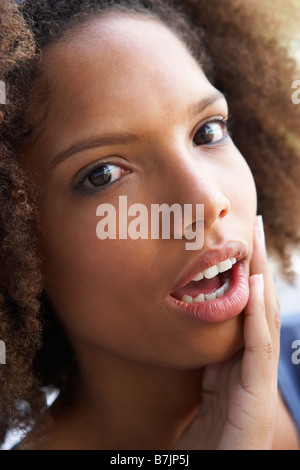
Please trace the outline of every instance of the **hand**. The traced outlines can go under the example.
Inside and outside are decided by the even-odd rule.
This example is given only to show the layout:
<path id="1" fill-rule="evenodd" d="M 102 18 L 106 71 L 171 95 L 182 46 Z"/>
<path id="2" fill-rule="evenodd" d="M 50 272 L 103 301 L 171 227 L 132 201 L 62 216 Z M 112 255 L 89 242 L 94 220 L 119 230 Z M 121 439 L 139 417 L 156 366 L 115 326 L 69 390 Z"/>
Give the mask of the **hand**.
<path id="1" fill-rule="evenodd" d="M 249 287 L 250 291 L 249 301 L 244 311 L 244 350 L 224 363 L 211 365 L 205 368 L 202 383 L 203 405 L 191 424 L 184 431 L 177 444 L 177 449 L 264 450 L 272 449 L 277 403 L 277 371 L 279 354 L 280 310 L 272 274 L 268 264 L 265 247 L 263 230 L 261 218 L 257 217 L 254 229 L 254 246 L 250 269 Z"/>

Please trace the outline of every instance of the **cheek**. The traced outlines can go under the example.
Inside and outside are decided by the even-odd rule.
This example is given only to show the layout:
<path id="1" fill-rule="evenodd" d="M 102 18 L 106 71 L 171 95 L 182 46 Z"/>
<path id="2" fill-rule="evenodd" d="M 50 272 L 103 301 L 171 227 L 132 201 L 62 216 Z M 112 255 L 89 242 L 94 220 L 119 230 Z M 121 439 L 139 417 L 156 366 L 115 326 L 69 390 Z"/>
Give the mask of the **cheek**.
<path id="1" fill-rule="evenodd" d="M 245 224 L 251 228 L 250 233 L 252 233 L 252 229 L 257 209 L 257 195 L 255 183 L 252 173 L 246 161 L 236 148 L 238 158 L 233 168 L 235 169 L 231 172 L 230 181 L 228 185 L 229 196 L 232 210 L 236 213 L 240 214 L 241 219 Z"/>
<path id="2" fill-rule="evenodd" d="M 151 279 L 151 284 L 159 286 L 157 271 L 150 268 L 145 273 L 145 266 L 150 266 L 150 258 L 154 264 L 159 258 L 157 241 L 120 240 L 99 240 L 96 234 L 97 219 L 95 215 L 97 210 L 87 210 L 74 216 L 65 217 L 59 214 L 59 208 L 53 212 L 54 216 L 45 213 L 43 220 L 43 236 L 40 236 L 40 248 L 44 258 L 43 267 L 44 287 L 58 315 L 67 328 L 88 337 L 93 331 L 107 337 L 117 328 L 127 329 L 131 320 L 131 328 L 138 328 L 134 323 L 137 308 L 136 303 L 141 304 L 141 299 L 150 297 L 150 284 L 145 281 L 146 273 Z M 76 214 L 73 210 L 64 214 Z"/>

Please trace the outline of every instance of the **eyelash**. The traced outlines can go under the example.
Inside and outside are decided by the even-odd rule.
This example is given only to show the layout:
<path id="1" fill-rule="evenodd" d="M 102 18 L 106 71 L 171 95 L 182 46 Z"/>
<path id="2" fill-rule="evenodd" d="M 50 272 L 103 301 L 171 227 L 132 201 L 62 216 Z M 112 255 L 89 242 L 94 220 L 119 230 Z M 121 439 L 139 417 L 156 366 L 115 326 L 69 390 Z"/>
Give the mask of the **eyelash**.
<path id="1" fill-rule="evenodd" d="M 98 170 L 105 169 L 103 168 L 110 167 L 119 168 L 121 173 L 127 171 L 118 165 L 104 159 L 102 159 L 101 162 L 96 163 L 84 173 L 83 177 L 78 181 L 72 189 L 73 192 L 78 194 L 79 193 L 87 196 L 92 195 L 99 191 L 104 189 L 109 186 L 110 186 L 115 182 L 110 182 L 107 184 L 99 187 L 91 185 L 90 187 L 84 186 L 84 183 Z M 120 180 L 118 178 L 116 181 Z"/>
<path id="2" fill-rule="evenodd" d="M 217 145 L 224 141 L 226 138 L 230 136 L 231 119 L 230 117 L 226 118 L 219 116 L 221 117 L 215 117 L 201 124 L 201 125 L 195 132 L 193 138 L 193 143 L 195 147 L 200 146 L 207 147 L 211 147 L 215 145 Z M 215 142 L 212 142 L 204 144 L 198 144 L 198 145 L 194 143 L 197 133 L 198 133 L 207 126 L 211 125 L 213 124 L 219 124 L 223 126 L 224 130 L 222 138 L 221 138 Z"/>
<path id="3" fill-rule="evenodd" d="M 206 122 L 202 123 L 200 127 L 194 132 L 193 139 L 193 145 L 196 147 L 202 146 L 203 147 L 211 147 L 219 144 L 223 141 L 230 136 L 230 129 L 231 119 L 222 117 L 215 117 Z M 71 190 L 75 193 L 80 193 L 87 196 L 95 194 L 96 192 L 101 191 L 107 187 L 110 186 L 121 178 L 121 175 L 116 181 L 110 182 L 99 187 L 91 185 L 90 187 L 84 186 L 84 183 L 98 170 L 104 169 L 105 167 L 109 167 L 120 168 L 121 173 L 127 170 L 122 169 L 122 167 L 111 162 L 105 160 L 101 160 L 101 162 L 95 163 L 92 168 L 88 169 Z M 223 137 L 216 142 L 211 142 L 206 144 L 198 145 L 194 143 L 197 134 L 206 126 L 212 125 L 213 124 L 220 124 L 225 128 L 223 133 Z"/>

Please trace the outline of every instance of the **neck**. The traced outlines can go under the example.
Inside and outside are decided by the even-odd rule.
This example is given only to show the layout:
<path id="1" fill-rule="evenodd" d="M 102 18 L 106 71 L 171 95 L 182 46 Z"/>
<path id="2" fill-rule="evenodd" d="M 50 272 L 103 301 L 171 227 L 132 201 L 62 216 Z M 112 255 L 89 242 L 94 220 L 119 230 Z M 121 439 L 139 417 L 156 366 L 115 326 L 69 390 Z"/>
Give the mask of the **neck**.
<path id="1" fill-rule="evenodd" d="M 100 355 L 95 362 L 95 355 L 92 360 L 86 357 L 81 361 L 80 376 L 73 406 L 70 410 L 68 417 L 72 422 L 70 428 L 82 445 L 89 448 L 104 449 L 170 449 L 174 448 L 179 435 L 197 411 L 201 403 L 201 370 L 177 370 L 127 361 L 116 357 Z"/>

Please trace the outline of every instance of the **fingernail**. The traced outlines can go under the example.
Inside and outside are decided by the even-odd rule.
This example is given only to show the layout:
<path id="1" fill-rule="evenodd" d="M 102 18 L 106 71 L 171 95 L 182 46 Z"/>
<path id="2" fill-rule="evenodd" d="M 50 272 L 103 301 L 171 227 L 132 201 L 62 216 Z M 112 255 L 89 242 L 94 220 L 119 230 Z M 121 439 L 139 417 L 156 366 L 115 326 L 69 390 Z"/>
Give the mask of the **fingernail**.
<path id="1" fill-rule="evenodd" d="M 264 228 L 264 224 L 262 215 L 258 215 L 260 216 L 257 216 L 257 224 L 259 240 L 264 249 L 266 250 L 265 235 Z"/>

